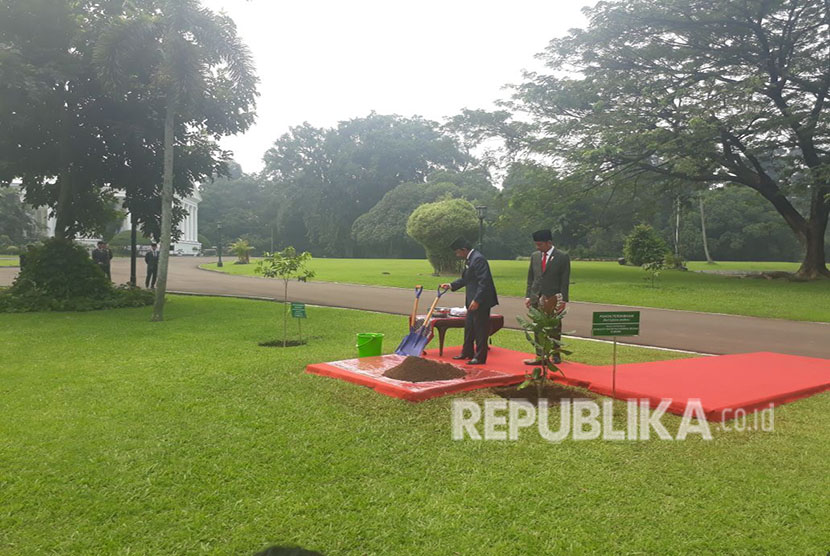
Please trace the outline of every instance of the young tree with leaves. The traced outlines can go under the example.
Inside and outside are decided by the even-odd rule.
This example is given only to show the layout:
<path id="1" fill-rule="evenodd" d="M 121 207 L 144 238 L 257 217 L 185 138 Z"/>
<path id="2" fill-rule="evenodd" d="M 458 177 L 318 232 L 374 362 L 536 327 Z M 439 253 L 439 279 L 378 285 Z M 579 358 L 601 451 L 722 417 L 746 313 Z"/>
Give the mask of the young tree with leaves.
<path id="1" fill-rule="evenodd" d="M 312 257 L 308 252 L 297 254 L 295 249 L 289 246 L 282 251 L 274 253 L 266 253 L 265 257 L 256 264 L 255 272 L 269 278 L 277 278 L 284 281 L 284 330 L 283 347 L 287 346 L 287 327 L 289 306 L 288 301 L 288 284 L 290 280 L 295 279 L 304 282 L 314 277 L 315 273 L 307 268 L 307 264 L 311 261 Z"/>

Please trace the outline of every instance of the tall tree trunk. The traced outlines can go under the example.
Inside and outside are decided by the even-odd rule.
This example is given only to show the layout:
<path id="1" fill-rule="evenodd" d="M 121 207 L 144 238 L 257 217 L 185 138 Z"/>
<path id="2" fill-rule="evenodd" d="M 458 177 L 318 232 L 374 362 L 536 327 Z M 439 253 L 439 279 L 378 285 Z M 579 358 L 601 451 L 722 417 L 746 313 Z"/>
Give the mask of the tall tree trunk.
<path id="1" fill-rule="evenodd" d="M 59 192 L 55 212 L 56 219 L 55 224 L 55 237 L 62 239 L 71 239 L 74 237 L 73 228 L 74 221 L 72 199 L 73 201 L 73 191 L 71 173 L 67 162 L 67 166 L 64 166 L 58 179 Z"/>
<path id="2" fill-rule="evenodd" d="M 137 241 L 136 225 L 135 218 L 133 211 L 130 211 L 131 234 L 130 235 L 131 250 L 130 273 L 130 284 L 132 287 L 136 287 L 136 269 L 137 247 L 136 245 Z"/>
<path id="3" fill-rule="evenodd" d="M 172 230 L 173 188 L 174 136 L 175 112 L 175 103 L 174 96 L 171 92 L 167 100 L 164 134 L 164 159 L 162 193 L 160 241 L 160 250 L 158 265 L 158 275 L 155 293 L 155 301 L 151 321 L 162 321 L 164 308 Z"/>
<path id="4" fill-rule="evenodd" d="M 681 209 L 681 200 L 679 195 L 677 195 L 675 201 L 675 209 L 676 215 L 675 222 L 674 245 L 675 265 L 680 267 L 679 260 L 680 255 L 679 234 L 680 229 Z"/>
<path id="5" fill-rule="evenodd" d="M 705 221 L 704 204 L 703 194 L 699 194 L 699 205 L 701 224 L 701 229 L 703 246 L 707 264 L 713 264 L 714 262 L 710 255 L 708 248 L 708 244 Z"/>
<path id="6" fill-rule="evenodd" d="M 56 238 L 65 239 L 72 239 L 74 235 L 73 230 L 74 226 L 73 203 L 74 192 L 71 166 L 72 162 L 69 114 L 66 104 L 62 102 L 61 107 L 60 137 L 59 152 L 60 172 L 57 182 L 59 189 L 55 212 L 56 221 L 54 234 Z"/>
<path id="7" fill-rule="evenodd" d="M 828 188 L 816 187 L 813 193 L 810 216 L 804 233 L 800 234 L 805 246 L 805 257 L 796 275 L 807 279 L 830 278 L 830 270 L 826 267 L 825 246 L 825 235 L 828 223 L 828 215 L 830 211 L 830 201 L 825 199 Z"/>
<path id="8" fill-rule="evenodd" d="M 824 250 L 824 235 L 827 229 L 830 206 L 825 196 L 830 194 L 830 185 L 813 185 L 812 190 L 810 213 L 809 219 L 805 219 L 792 205 L 782 192 L 771 181 L 751 186 L 771 202 L 778 212 L 784 219 L 805 247 L 805 254 L 801 266 L 795 276 L 806 279 L 830 278 L 830 272 L 827 268 Z"/>

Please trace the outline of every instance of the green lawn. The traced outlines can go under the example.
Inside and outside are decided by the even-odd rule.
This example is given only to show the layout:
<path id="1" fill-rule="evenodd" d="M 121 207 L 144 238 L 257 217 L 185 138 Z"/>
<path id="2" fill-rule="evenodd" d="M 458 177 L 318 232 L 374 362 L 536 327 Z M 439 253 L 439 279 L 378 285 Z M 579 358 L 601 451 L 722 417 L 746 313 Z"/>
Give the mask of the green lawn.
<path id="1" fill-rule="evenodd" d="M 0 256 L 0 267 L 15 267 L 19 266 L 19 258 L 16 256 Z"/>
<path id="2" fill-rule="evenodd" d="M 743 278 L 678 271 L 663 271 L 655 288 L 643 279 L 644 273 L 640 268 L 620 265 L 610 262 L 586 262 L 576 261 L 572 265 L 570 298 L 574 301 L 618 304 L 823 322 L 830 322 L 830 280 L 803 283 L 755 278 Z M 411 287 L 419 283 L 431 288 L 448 279 L 431 276 L 432 270 L 427 260 L 352 259 L 318 259 L 313 260 L 311 266 L 317 273 L 316 280 L 402 287 Z M 498 291 L 503 295 L 524 296 L 528 262 L 497 260 L 490 263 Z M 718 270 L 796 270 L 797 263 L 720 263 L 712 268 Z M 256 264 L 238 265 L 230 263 L 220 269 L 231 274 L 253 275 Z M 705 263 L 691 263 L 691 268 L 709 268 Z M 215 264 L 206 264 L 205 268 L 216 269 Z"/>
<path id="3" fill-rule="evenodd" d="M 148 323 L 149 307 L 104 312 L 0 315 L 0 408 L 0 554 L 250 554 L 271 544 L 296 544 L 328 554 L 730 553 L 824 554 L 830 537 L 827 463 L 830 459 L 830 394 L 817 396 L 775 409 L 775 432 L 715 432 L 715 440 L 621 442 L 568 440 L 551 445 L 530 432 L 514 442 L 452 441 L 450 434 L 450 397 L 412 405 L 348 383 L 302 373 L 307 363 L 353 356 L 356 331 L 385 332 L 387 351 L 395 346 L 405 327 L 402 317 L 310 306 L 304 329 L 314 338 L 311 346 L 286 350 L 257 347 L 256 342 L 273 337 L 279 305 L 245 300 L 172 297 L 163 323 Z M 593 342 L 571 341 L 577 361 L 607 363 L 610 346 Z M 670 352 L 627 348 L 620 354 L 625 361 L 681 356 Z M 496 335 L 499 345 L 522 348 L 526 345 L 518 332 L 503 331 Z M 487 390 L 462 395 L 480 401 L 493 395 Z M 663 418 L 668 430 L 676 430 L 678 417 Z"/>
<path id="4" fill-rule="evenodd" d="M 711 264 L 701 261 L 690 261 L 685 264 L 691 270 L 698 271 L 702 270 L 715 272 L 726 271 L 730 272 L 739 271 L 753 272 L 762 271 L 775 271 L 796 272 L 800 266 L 800 263 L 792 262 L 764 262 L 736 261 L 718 262 Z"/>

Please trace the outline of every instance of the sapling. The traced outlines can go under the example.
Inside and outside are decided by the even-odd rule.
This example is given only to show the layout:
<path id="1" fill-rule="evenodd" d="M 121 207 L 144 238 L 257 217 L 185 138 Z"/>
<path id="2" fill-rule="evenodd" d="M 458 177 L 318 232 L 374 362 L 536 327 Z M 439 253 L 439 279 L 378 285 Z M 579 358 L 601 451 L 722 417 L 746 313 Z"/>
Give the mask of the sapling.
<path id="1" fill-rule="evenodd" d="M 311 254 L 307 252 L 297 254 L 295 249 L 290 246 L 281 251 L 273 253 L 266 253 L 263 259 L 258 262 L 255 272 L 269 278 L 277 278 L 283 280 L 284 284 L 284 322 L 283 347 L 287 346 L 287 327 L 289 307 L 288 300 L 288 284 L 291 279 L 296 279 L 304 282 L 314 277 L 315 273 L 305 267 L 312 258 Z"/>

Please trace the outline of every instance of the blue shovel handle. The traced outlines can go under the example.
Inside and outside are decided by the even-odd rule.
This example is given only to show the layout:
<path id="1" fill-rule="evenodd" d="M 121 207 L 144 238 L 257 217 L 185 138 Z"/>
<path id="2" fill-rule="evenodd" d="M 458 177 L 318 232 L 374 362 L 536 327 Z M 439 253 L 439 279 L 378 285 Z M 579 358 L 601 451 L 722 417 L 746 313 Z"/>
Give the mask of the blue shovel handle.
<path id="1" fill-rule="evenodd" d="M 415 289 L 416 299 L 419 299 L 424 288 L 423 287 L 423 286 L 418 285 L 420 286 L 415 286 Z"/>
<path id="2" fill-rule="evenodd" d="M 437 297 L 439 298 L 443 295 L 451 290 L 451 288 L 447 287 L 442 288 L 439 284 L 437 292 Z"/>

